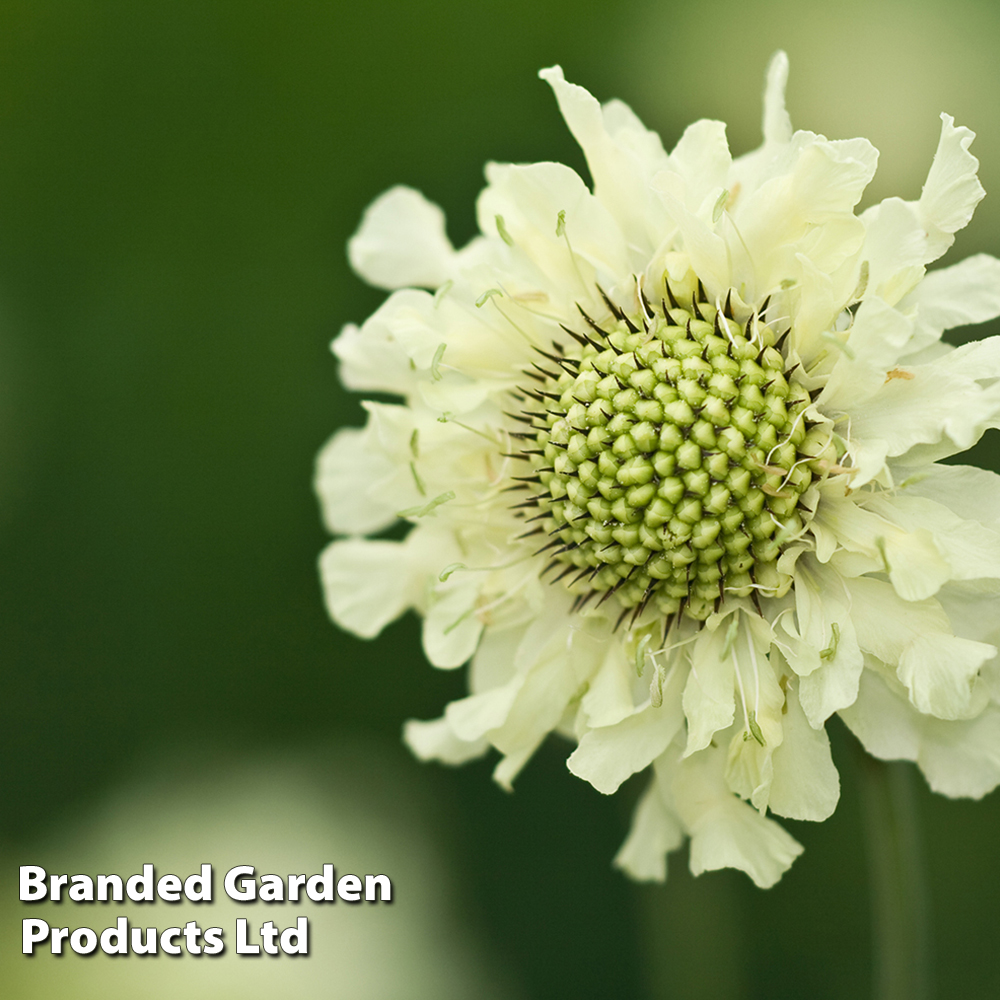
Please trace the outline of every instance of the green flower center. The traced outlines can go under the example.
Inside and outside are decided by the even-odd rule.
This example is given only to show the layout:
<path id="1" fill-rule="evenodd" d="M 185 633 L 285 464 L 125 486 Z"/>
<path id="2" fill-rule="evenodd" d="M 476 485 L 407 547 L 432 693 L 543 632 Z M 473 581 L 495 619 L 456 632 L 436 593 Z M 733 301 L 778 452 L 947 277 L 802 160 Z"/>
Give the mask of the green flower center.
<path id="1" fill-rule="evenodd" d="M 534 367 L 535 386 L 522 391 L 540 406 L 524 403 L 528 431 L 518 434 L 534 473 L 518 481 L 541 486 L 542 492 L 518 507 L 537 507 L 534 534 L 548 533 L 552 540 L 539 551 L 551 558 L 545 574 L 562 567 L 558 575 L 577 596 L 577 606 L 613 595 L 623 610 L 619 622 L 632 610 L 634 622 L 648 605 L 667 616 L 681 612 L 703 621 L 727 594 L 752 595 L 762 574 L 770 580 L 783 543 L 803 526 L 795 508 L 813 479 L 808 457 L 798 454 L 808 430 L 804 416 L 810 394 L 790 377 L 773 331 L 754 315 L 743 326 L 705 300 L 700 284 L 688 308 L 665 304 L 656 312 L 644 300 L 642 312 L 631 316 L 616 307 L 600 325 L 583 313 L 585 334 L 568 330 L 580 347 L 546 355 L 552 364 Z"/>

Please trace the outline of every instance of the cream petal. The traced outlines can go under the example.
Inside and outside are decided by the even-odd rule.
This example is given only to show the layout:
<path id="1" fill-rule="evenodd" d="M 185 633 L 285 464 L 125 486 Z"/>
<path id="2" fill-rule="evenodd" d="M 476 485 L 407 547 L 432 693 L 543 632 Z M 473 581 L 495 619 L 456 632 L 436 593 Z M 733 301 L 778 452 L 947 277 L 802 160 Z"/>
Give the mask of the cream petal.
<path id="1" fill-rule="evenodd" d="M 683 694 L 682 703 L 688 725 L 688 737 L 685 755 L 688 756 L 708 746 L 715 732 L 728 728 L 733 722 L 735 711 L 735 675 L 731 656 L 721 657 L 726 640 L 721 628 L 713 633 L 704 632 L 694 641 L 691 657 L 691 669 Z"/>
<path id="2" fill-rule="evenodd" d="M 881 563 L 898 594 L 906 601 L 918 601 L 934 594 L 953 574 L 952 568 L 935 543 L 933 534 L 923 526 L 909 532 L 884 517 L 886 511 L 878 512 L 864 508 L 851 497 L 844 497 L 838 484 L 826 483 L 821 488 L 822 500 L 817 510 L 815 520 L 835 536 L 839 545 L 852 552 L 860 553 Z"/>
<path id="3" fill-rule="evenodd" d="M 799 680 L 799 701 L 810 725 L 818 730 L 832 714 L 853 703 L 856 698 L 863 667 L 863 656 L 860 649 L 853 621 L 848 617 L 841 622 L 835 655 L 827 662 L 823 662 L 819 669 Z"/>
<path id="4" fill-rule="evenodd" d="M 784 51 L 779 50 L 773 56 L 767 70 L 765 90 L 762 129 L 765 144 L 777 144 L 788 143 L 792 136 L 792 125 L 786 106 L 785 96 L 789 67 L 788 57 Z"/>
<path id="5" fill-rule="evenodd" d="M 858 460 L 881 453 L 889 457 L 906 456 L 910 464 L 923 464 L 971 448 L 989 427 L 995 426 L 1000 408 L 1000 385 L 994 384 L 984 389 L 971 379 L 953 374 L 940 364 L 909 367 L 904 373 L 888 380 L 863 408 L 851 414 L 851 444 L 859 470 L 853 484 L 860 487 L 880 471 L 882 465 Z"/>
<path id="6" fill-rule="evenodd" d="M 449 703 L 446 710 L 446 719 L 454 732 L 461 740 L 472 741 L 480 739 L 492 730 L 499 728 L 506 720 L 514 701 L 524 682 L 524 678 L 516 675 L 505 685 Z"/>
<path id="7" fill-rule="evenodd" d="M 979 714 L 984 705 L 985 693 L 974 684 L 981 667 L 997 653 L 996 647 L 949 635 L 936 634 L 916 637 L 901 654 L 897 673 L 900 680 L 908 690 L 912 703 L 920 712 L 948 720 L 963 719 Z"/>
<path id="8" fill-rule="evenodd" d="M 939 340 L 943 331 L 966 325 L 984 322 L 1000 316 L 1000 260 L 985 254 L 978 254 L 949 267 L 931 271 L 900 304 L 901 309 L 915 309 L 915 334 L 907 350 L 916 352 Z"/>
<path id="9" fill-rule="evenodd" d="M 543 662 L 529 673 L 503 726 L 492 737 L 493 744 L 506 753 L 513 753 L 523 746 L 535 746 L 558 725 L 568 703 L 579 691 L 568 656 L 563 655 Z"/>
<path id="10" fill-rule="evenodd" d="M 776 883 L 802 851 L 802 847 L 774 821 L 766 818 L 748 804 L 730 793 L 721 778 L 722 760 L 718 751 L 703 751 L 682 761 L 672 785 L 678 813 L 691 837 L 689 864 L 693 875 L 699 875 L 704 871 L 730 867 L 741 869 L 761 888 L 768 888 Z"/>
<path id="11" fill-rule="evenodd" d="M 371 285 L 389 290 L 413 286 L 435 288 L 447 281 L 455 252 L 446 234 L 444 214 L 438 206 L 428 201 L 420 192 L 406 186 L 397 186 L 380 195 L 365 211 L 358 232 L 348 241 L 348 256 L 353 269 Z"/>
<path id="12" fill-rule="evenodd" d="M 792 640 L 780 646 L 790 666 L 799 676 L 798 701 L 813 728 L 821 728 L 830 715 L 853 702 L 857 694 L 863 659 L 850 613 L 849 593 L 838 572 L 804 556 L 797 564 L 794 588 L 797 632 L 791 625 L 787 616 L 782 619 L 782 625 Z"/>
<path id="13" fill-rule="evenodd" d="M 480 581 L 471 575 L 455 573 L 447 583 L 436 585 L 430 604 L 425 613 L 422 635 L 425 654 L 432 665 L 446 670 L 462 666 L 474 653 L 483 629 L 483 624 L 476 612 Z"/>
<path id="14" fill-rule="evenodd" d="M 893 466 L 894 479 L 901 484 L 902 496 L 920 496 L 949 508 L 957 516 L 968 521 L 973 521 L 996 530 L 1000 529 L 1000 474 L 973 466 L 945 465 L 936 464 L 922 467 Z"/>
<path id="15" fill-rule="evenodd" d="M 429 372 L 435 382 L 445 372 L 457 371 L 467 378 L 496 379 L 496 388 L 509 389 L 523 368 L 524 338 L 506 322 L 495 324 L 496 315 L 492 310 L 480 309 L 451 295 L 437 297 L 422 291 L 407 289 L 394 294 L 380 312 L 383 324 L 419 370 Z"/>
<path id="16" fill-rule="evenodd" d="M 935 255 L 928 260 L 936 259 L 952 244 L 954 233 L 966 226 L 971 219 L 976 206 L 986 193 L 977 179 L 979 160 L 967 151 L 976 134 L 966 127 L 956 127 L 951 115 L 941 114 L 942 128 L 937 150 L 918 203 L 921 218 L 928 229 L 930 248 Z"/>
<path id="17" fill-rule="evenodd" d="M 954 636 L 951 624 L 940 603 L 936 600 L 904 601 L 884 582 L 867 578 L 846 581 L 853 597 L 852 616 L 862 648 L 890 666 L 898 666 L 898 677 L 906 687 L 917 710 L 946 719 L 966 717 L 981 710 L 982 691 L 972 683 L 980 667 L 997 653 L 995 647 Z"/>
<path id="18" fill-rule="evenodd" d="M 962 638 L 990 644 L 995 647 L 1000 647 L 1000 584 L 995 580 L 981 580 L 977 581 L 950 583 L 935 596 L 947 615 L 955 634 Z"/>
<path id="19" fill-rule="evenodd" d="M 492 627 L 485 630 L 470 666 L 469 685 L 472 693 L 482 693 L 507 684 L 515 674 L 515 657 L 517 649 L 522 640 L 527 626 L 522 623 L 504 628 Z"/>
<path id="20" fill-rule="evenodd" d="M 936 361 L 938 367 L 951 374 L 974 381 L 992 380 L 1000 377 L 1000 337 L 995 336 L 983 340 L 966 343 Z"/>
<path id="21" fill-rule="evenodd" d="M 320 499 L 324 522 L 330 533 L 361 534 L 380 530 L 397 521 L 397 511 L 419 501 L 420 495 L 411 475 L 409 483 L 393 457 L 377 446 L 375 430 L 370 422 L 364 429 L 342 428 L 326 444 L 317 457 L 314 487 Z"/>
<path id="22" fill-rule="evenodd" d="M 347 388 L 357 391 L 369 390 L 407 395 L 416 387 L 417 379 L 406 353 L 390 334 L 376 312 L 361 328 L 351 324 L 344 327 L 341 333 L 331 344 L 331 349 L 340 362 L 340 378 Z"/>
<path id="23" fill-rule="evenodd" d="M 1000 533 L 984 526 L 981 522 L 964 520 L 956 515 L 949 506 L 921 496 L 883 494 L 874 496 L 867 502 L 867 509 L 913 535 L 925 533 L 931 537 L 939 554 L 950 565 L 950 579 L 965 580 L 989 577 L 1000 577 Z M 887 554 L 893 549 L 887 540 Z M 1000 513 L 994 508 L 994 517 Z"/>
<path id="24" fill-rule="evenodd" d="M 851 413 L 865 403 L 885 383 L 886 373 L 895 363 L 912 337 L 913 322 L 879 299 L 873 298 L 862 303 L 851 326 L 847 345 L 851 353 L 841 353 L 832 371 L 830 379 L 817 400 L 817 406 L 827 413 Z"/>
<path id="25" fill-rule="evenodd" d="M 323 551 L 320 558 L 320 571 L 327 609 L 334 621 L 343 628 L 365 638 L 372 638 L 410 607 L 420 602 L 425 577 L 422 570 L 419 548 L 412 543 L 348 539 L 334 542 Z"/>
<path id="26" fill-rule="evenodd" d="M 535 742 L 516 751 L 504 755 L 494 769 L 492 776 L 494 781 L 507 792 L 513 791 L 513 782 L 526 765 L 541 743 L 541 738 Z"/>
<path id="27" fill-rule="evenodd" d="M 533 260 L 549 282 L 549 287 L 564 291 L 567 307 L 576 299 L 593 297 L 594 279 L 608 287 L 629 269 L 627 249 L 620 229 L 607 209 L 591 194 L 575 171 L 559 163 L 540 163 L 522 166 L 490 163 L 486 171 L 488 185 L 477 201 L 477 214 L 481 230 L 485 233 L 496 231 L 498 217 L 502 218 L 505 231 L 516 248 Z"/>
<path id="28" fill-rule="evenodd" d="M 931 257 L 927 247 L 927 235 L 914 203 L 892 196 L 862 213 L 861 219 L 865 226 L 865 241 L 862 253 L 869 266 L 867 293 L 869 297 L 877 296 L 890 305 L 895 305 L 918 284 L 924 272 L 923 265 Z"/>
<path id="29" fill-rule="evenodd" d="M 905 691 L 873 671 L 865 670 L 858 702 L 840 715 L 872 755 L 884 760 L 903 759 L 917 762 L 934 791 L 952 797 L 980 798 L 1000 784 L 1000 708 L 990 704 L 978 718 L 965 721 L 946 721 L 919 714 L 906 699 Z"/>
<path id="30" fill-rule="evenodd" d="M 635 809 L 629 834 L 615 857 L 613 864 L 636 880 L 664 882 L 667 874 L 666 855 L 680 846 L 683 840 L 683 831 L 676 817 L 663 800 L 658 783 L 654 777 Z"/>
<path id="31" fill-rule="evenodd" d="M 617 99 L 611 99 L 603 104 L 601 110 L 605 131 L 619 147 L 629 152 L 643 167 L 643 174 L 648 177 L 663 167 L 668 159 L 659 134 L 646 128 L 638 117 L 627 104 Z"/>
<path id="32" fill-rule="evenodd" d="M 632 691 L 633 666 L 627 661 L 620 646 L 616 644 L 609 649 L 581 702 L 581 708 L 586 715 L 589 728 L 613 726 L 632 714 L 635 708 Z"/>
<path id="33" fill-rule="evenodd" d="M 791 277 L 792 263 L 798 253 L 804 254 L 822 272 L 831 273 L 859 251 L 864 239 L 864 226 L 853 215 L 853 209 L 874 172 L 877 153 L 864 139 L 836 143 L 817 141 L 805 145 L 788 172 L 773 177 L 738 201 L 733 212 L 734 220 L 756 268 L 758 293 L 770 292 Z"/>
<path id="34" fill-rule="evenodd" d="M 785 697 L 776 675 L 777 659 L 767 656 L 770 642 L 757 640 L 751 648 L 746 634 L 737 636 L 734 646 L 739 672 L 737 684 L 745 715 L 738 713 L 729 743 L 725 775 L 728 787 L 762 811 L 766 809 L 772 777 L 771 755 L 783 740 L 782 711 Z"/>
<path id="35" fill-rule="evenodd" d="M 772 812 L 790 819 L 821 821 L 832 815 L 839 799 L 840 785 L 838 773 L 831 757 L 829 740 L 824 728 L 813 728 L 800 705 L 794 687 L 790 686 L 786 694 L 786 711 L 782 719 L 784 738 L 772 755 L 773 776 L 770 787 L 768 806 Z"/>
<path id="36" fill-rule="evenodd" d="M 710 295 L 720 295 L 732 285 L 730 259 L 727 242 L 708 222 L 689 210 L 684 203 L 684 187 L 677 183 L 678 175 L 668 172 L 660 172 L 653 181 L 652 189 L 658 196 L 677 228 L 677 238 L 690 260 L 690 266 L 701 279 Z"/>
<path id="37" fill-rule="evenodd" d="M 589 782 L 602 794 L 613 794 L 628 777 L 646 767 L 666 750 L 683 723 L 683 715 L 680 708 L 681 685 L 679 681 L 680 671 L 675 670 L 666 683 L 661 707 L 646 706 L 615 725 L 593 728 L 585 733 L 576 749 L 566 762 L 569 770 L 578 777 Z"/>
<path id="38" fill-rule="evenodd" d="M 472 742 L 466 742 L 455 735 L 446 718 L 428 721 L 408 720 L 404 727 L 403 737 L 404 741 L 417 758 L 423 761 L 436 760 L 452 765 L 462 764 L 481 756 L 489 749 L 489 742 L 484 739 Z"/>
<path id="39" fill-rule="evenodd" d="M 905 691 L 897 682 L 898 692 L 891 690 L 886 680 L 874 670 L 866 669 L 862 676 L 858 697 L 853 704 L 840 711 L 840 716 L 872 756 L 883 760 L 902 759 L 916 761 L 919 754 L 920 737 L 919 724 L 920 716 L 907 700 Z"/>
<path id="40" fill-rule="evenodd" d="M 993 790 L 1000 782 L 1000 709 L 991 704 L 979 717 L 968 721 L 947 723 L 934 719 L 926 719 L 918 762 L 932 789 L 936 792 L 952 797 L 980 798 Z"/>
<path id="41" fill-rule="evenodd" d="M 701 120 L 687 127 L 669 158 L 670 165 L 669 170 L 683 179 L 685 193 L 684 204 L 690 212 L 697 212 L 710 192 L 717 198 L 720 190 L 726 187 L 732 167 L 732 161 L 726 136 L 726 125 L 720 121 Z"/>
<path id="42" fill-rule="evenodd" d="M 584 152 L 594 184 L 594 194 L 609 210 L 621 228 L 628 242 L 644 255 L 657 248 L 663 231 L 664 213 L 648 194 L 648 182 L 653 173 L 666 167 L 666 155 L 661 158 L 655 153 L 658 138 L 639 143 L 629 130 L 612 137 L 607 130 L 608 123 L 599 103 L 583 88 L 566 82 L 560 66 L 541 70 L 539 75 L 552 87 L 567 125 Z M 616 112 L 610 117 L 614 124 L 621 124 L 621 113 Z"/>

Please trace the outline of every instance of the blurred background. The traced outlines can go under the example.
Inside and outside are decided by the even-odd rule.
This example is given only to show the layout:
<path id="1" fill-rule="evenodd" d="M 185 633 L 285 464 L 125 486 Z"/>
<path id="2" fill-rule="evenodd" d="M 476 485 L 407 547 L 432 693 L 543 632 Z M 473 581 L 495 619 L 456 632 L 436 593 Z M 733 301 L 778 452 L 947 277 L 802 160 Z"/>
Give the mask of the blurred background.
<path id="1" fill-rule="evenodd" d="M 485 160 L 559 160 L 585 170 L 537 69 L 556 62 L 600 98 L 621 97 L 671 146 L 694 118 L 722 118 L 737 154 L 758 144 L 763 71 L 775 48 L 789 51 L 792 123 L 837 138 L 866 135 L 883 153 L 866 201 L 918 194 L 936 145 L 941 110 L 974 129 L 987 198 L 947 259 L 1000 250 L 1000 10 L 985 0 L 801 2 L 538 0 L 341 3 L 312 0 L 5 0 L 0 5 L 0 640 L 0 940 L 18 997 L 221 996 L 826 998 L 865 995 L 871 975 L 869 906 L 852 738 L 831 725 L 844 790 L 838 813 L 824 825 L 786 824 L 807 850 L 777 887 L 764 893 L 733 871 L 690 879 L 683 851 L 673 857 L 666 887 L 635 886 L 610 869 L 639 785 L 609 800 L 565 771 L 566 744 L 547 743 L 508 796 L 490 782 L 491 760 L 454 770 L 418 765 L 398 744 L 404 719 L 435 717 L 463 682 L 423 663 L 415 620 L 403 620 L 370 644 L 339 633 L 325 617 L 314 566 L 325 539 L 310 486 L 314 454 L 338 425 L 363 422 L 358 400 L 341 391 L 328 344 L 345 322 L 363 320 L 383 299 L 349 272 L 344 247 L 366 204 L 394 182 L 416 186 L 445 208 L 456 245 L 471 237 Z M 318 924 L 313 957 L 251 977 L 241 963 L 108 961 L 20 959 L 16 865 L 129 874 L 144 860 L 186 874 L 206 859 L 221 867 L 235 851 L 241 863 L 315 872 L 323 861 L 393 876 L 397 903 Z M 1000 800 L 948 802 L 921 786 L 919 797 L 934 919 L 934 967 L 941 995 L 996 995 L 1000 988 L 995 916 L 1000 895 Z M 995 434 L 976 449 L 974 461 L 1000 469 Z M 87 908 L 61 908 L 63 922 L 99 920 Z M 395 968 L 396 980 L 373 975 L 371 964 Z M 138 923 L 166 920 L 158 906 Z"/>

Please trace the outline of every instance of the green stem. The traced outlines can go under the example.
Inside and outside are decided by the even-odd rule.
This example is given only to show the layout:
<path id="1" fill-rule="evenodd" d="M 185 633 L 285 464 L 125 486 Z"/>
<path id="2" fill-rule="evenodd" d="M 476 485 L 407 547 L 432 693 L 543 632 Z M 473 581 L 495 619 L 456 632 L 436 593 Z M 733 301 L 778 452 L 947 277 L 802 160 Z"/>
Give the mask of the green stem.
<path id="1" fill-rule="evenodd" d="M 877 1000 L 931 1000 L 929 911 L 921 854 L 913 779 L 913 765 L 901 762 L 884 763 L 862 753 L 859 768 L 862 780 L 864 821 L 872 904 L 873 950 L 873 997 Z"/>

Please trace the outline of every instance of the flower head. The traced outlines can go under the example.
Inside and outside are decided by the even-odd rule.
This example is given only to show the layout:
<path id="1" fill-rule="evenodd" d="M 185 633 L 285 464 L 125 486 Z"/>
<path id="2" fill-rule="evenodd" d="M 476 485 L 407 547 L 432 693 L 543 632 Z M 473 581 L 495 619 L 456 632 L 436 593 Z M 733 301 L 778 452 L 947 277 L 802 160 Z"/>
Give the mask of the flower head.
<path id="1" fill-rule="evenodd" d="M 981 255 L 925 276 L 983 197 L 968 131 L 943 114 L 940 143 L 919 201 L 890 198 L 856 216 L 855 209 L 876 168 L 877 152 L 865 139 L 834 141 L 792 128 L 783 102 L 788 60 L 779 52 L 767 73 L 762 147 L 733 160 L 721 122 L 697 121 L 669 154 L 622 102 L 599 103 L 555 68 L 542 71 L 587 159 L 594 188 L 558 163 L 489 166 L 477 213 L 482 234 L 456 252 L 445 235 L 443 213 L 410 188 L 393 188 L 370 205 L 348 251 L 359 275 L 394 293 L 362 327 L 348 326 L 333 345 L 347 387 L 397 394 L 400 403 L 367 402 L 367 427 L 339 431 L 320 454 L 317 483 L 329 529 L 349 537 L 333 542 L 320 560 L 328 607 L 341 626 L 370 637 L 410 607 L 422 615 L 425 655 L 440 669 L 469 664 L 469 693 L 435 721 L 407 723 L 405 738 L 418 757 L 458 763 L 497 748 L 496 780 L 506 788 L 552 730 L 575 742 L 568 769 L 606 794 L 643 768 L 653 773 L 616 863 L 637 878 L 664 878 L 666 853 L 690 837 L 692 870 L 741 867 L 762 887 L 775 883 L 802 848 L 767 814 L 822 821 L 835 809 L 840 787 L 823 724 L 837 712 L 873 755 L 917 761 L 935 791 L 980 797 L 1000 782 L 1000 476 L 937 461 L 971 446 L 1000 416 L 1000 337 L 952 348 L 940 341 L 943 330 L 1000 316 L 1000 261 Z M 403 541 L 364 539 L 400 518 L 413 525 Z"/>

